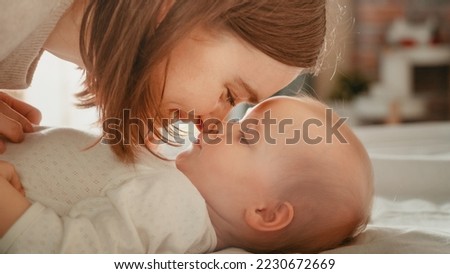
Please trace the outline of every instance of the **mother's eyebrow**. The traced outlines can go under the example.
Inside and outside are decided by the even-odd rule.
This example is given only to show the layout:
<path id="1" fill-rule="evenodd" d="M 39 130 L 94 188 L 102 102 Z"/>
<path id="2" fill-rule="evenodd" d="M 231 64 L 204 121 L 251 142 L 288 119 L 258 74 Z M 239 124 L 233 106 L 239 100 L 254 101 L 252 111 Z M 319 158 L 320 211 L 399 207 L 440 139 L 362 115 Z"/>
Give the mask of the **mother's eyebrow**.
<path id="1" fill-rule="evenodd" d="M 248 102 L 251 103 L 255 104 L 259 102 L 259 100 L 257 94 L 258 94 L 256 90 L 249 85 L 249 84 L 242 80 L 242 78 L 238 77 L 235 82 L 241 90 L 242 89 L 249 95 Z"/>

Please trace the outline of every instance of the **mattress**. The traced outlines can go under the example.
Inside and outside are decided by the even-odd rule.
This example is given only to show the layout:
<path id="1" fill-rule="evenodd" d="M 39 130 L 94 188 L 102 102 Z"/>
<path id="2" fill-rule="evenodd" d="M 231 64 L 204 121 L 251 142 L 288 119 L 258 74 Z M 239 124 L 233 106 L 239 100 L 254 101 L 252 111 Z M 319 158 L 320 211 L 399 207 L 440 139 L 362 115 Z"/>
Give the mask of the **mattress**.
<path id="1" fill-rule="evenodd" d="M 371 158 L 375 176 L 375 195 L 395 200 L 401 200 L 419 198 L 438 203 L 442 203 L 450 200 L 450 122 L 435 122 L 433 123 L 418 123 L 393 126 L 372 126 L 355 128 L 356 133 L 365 145 Z"/>
<path id="2" fill-rule="evenodd" d="M 364 144 L 370 156 L 374 168 L 375 196 L 371 220 L 366 230 L 351 243 L 346 246 L 324 252 L 327 253 L 450 253 L 450 122 L 429 122 L 421 123 L 404 124 L 393 126 L 384 126 L 380 125 L 355 128 L 355 132 Z"/>

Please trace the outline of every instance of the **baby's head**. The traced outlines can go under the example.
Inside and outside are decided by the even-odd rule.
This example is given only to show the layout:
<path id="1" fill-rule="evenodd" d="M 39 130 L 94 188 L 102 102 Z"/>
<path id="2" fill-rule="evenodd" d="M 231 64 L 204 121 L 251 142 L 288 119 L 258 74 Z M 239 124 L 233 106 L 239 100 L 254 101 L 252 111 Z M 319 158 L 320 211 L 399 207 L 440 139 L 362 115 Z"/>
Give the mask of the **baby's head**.
<path id="1" fill-rule="evenodd" d="M 372 170 L 370 161 L 364 147 L 343 120 L 321 103 L 310 98 L 274 97 L 259 104 L 250 111 L 241 121 L 220 126 L 216 133 L 204 133 L 199 136 L 199 142 L 189 150 L 180 154 L 177 159 L 177 166 L 193 183 L 205 199 L 211 219 L 218 237 L 218 249 L 230 246 L 240 247 L 253 252 L 317 252 L 335 247 L 351 238 L 363 229 L 369 219 L 373 193 Z"/>

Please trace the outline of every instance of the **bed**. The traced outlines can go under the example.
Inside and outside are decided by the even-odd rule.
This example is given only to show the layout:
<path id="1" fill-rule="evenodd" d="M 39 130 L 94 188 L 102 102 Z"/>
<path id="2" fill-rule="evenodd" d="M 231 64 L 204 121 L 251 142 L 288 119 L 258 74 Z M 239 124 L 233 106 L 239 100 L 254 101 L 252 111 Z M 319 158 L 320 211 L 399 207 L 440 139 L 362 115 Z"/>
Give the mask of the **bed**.
<path id="1" fill-rule="evenodd" d="M 415 253 L 426 254 L 433 254 L 437 253 L 450 254 L 450 122 L 429 122 L 392 126 L 367 126 L 354 128 L 356 133 L 366 146 L 373 164 L 375 180 L 375 196 L 372 214 L 372 219 L 366 230 L 352 242 L 345 246 L 323 252 L 331 254 L 336 253 L 344 253 L 385 254 L 396 253 L 411 254 Z M 239 253 L 244 251 L 236 249 L 228 249 L 222 253 Z"/>

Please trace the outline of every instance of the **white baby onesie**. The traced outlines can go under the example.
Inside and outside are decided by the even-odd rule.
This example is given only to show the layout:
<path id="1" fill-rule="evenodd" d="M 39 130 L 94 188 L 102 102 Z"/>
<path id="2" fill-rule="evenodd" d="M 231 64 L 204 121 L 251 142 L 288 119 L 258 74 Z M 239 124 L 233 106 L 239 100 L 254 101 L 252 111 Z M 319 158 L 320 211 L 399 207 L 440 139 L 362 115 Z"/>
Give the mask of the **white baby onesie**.
<path id="1" fill-rule="evenodd" d="M 25 141 L 20 144 L 8 144 L 7 151 L 0 158 L 15 165 L 25 189 L 27 198 L 34 203 L 0 240 L 0 253 L 201 253 L 210 252 L 215 249 L 217 239 L 208 215 L 204 200 L 196 189 L 183 174 L 176 169 L 172 163 L 161 160 L 146 151 L 141 153 L 137 164 L 127 166 L 117 160 L 108 146 L 99 143 L 86 151 L 87 147 L 95 143 L 97 137 L 89 133 L 65 128 L 53 128 L 27 134 Z"/>

